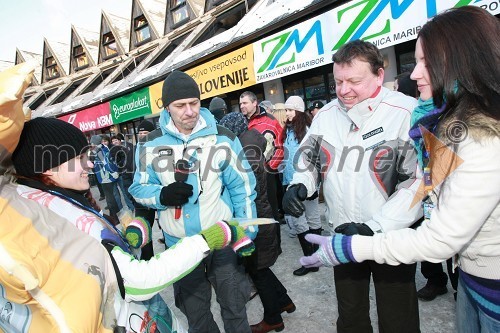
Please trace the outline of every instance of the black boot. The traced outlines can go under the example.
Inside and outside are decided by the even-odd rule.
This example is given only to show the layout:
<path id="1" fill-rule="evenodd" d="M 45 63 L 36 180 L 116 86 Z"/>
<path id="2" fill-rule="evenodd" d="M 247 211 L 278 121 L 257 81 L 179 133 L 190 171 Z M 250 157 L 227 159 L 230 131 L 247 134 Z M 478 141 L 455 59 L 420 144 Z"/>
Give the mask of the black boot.
<path id="1" fill-rule="evenodd" d="M 309 256 L 313 254 L 315 252 L 313 248 L 313 244 L 309 243 L 306 239 L 305 241 L 305 236 L 310 232 L 308 231 L 306 232 L 297 234 L 298 238 L 304 254 L 305 256 Z M 294 271 L 293 274 L 297 276 L 302 276 L 307 274 L 310 272 L 316 272 L 320 269 L 316 267 L 312 268 L 307 268 L 302 266 L 302 267 Z"/>

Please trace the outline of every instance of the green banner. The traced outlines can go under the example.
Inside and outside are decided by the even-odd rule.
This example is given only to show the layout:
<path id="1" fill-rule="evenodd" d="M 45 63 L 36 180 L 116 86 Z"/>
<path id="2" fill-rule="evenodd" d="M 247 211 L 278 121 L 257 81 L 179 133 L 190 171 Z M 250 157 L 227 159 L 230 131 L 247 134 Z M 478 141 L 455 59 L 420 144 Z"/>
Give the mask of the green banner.
<path id="1" fill-rule="evenodd" d="M 149 87 L 144 88 L 129 94 L 115 99 L 110 101 L 110 109 L 113 122 L 115 124 L 121 123 L 130 120 L 135 119 L 148 114 L 152 114 L 152 111 L 149 94 Z"/>

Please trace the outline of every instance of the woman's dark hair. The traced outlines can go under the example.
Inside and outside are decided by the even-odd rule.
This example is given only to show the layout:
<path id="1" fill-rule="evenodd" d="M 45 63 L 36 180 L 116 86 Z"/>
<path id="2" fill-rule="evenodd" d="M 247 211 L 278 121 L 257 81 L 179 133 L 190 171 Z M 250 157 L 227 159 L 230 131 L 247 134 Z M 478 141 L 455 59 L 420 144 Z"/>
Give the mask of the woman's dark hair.
<path id="1" fill-rule="evenodd" d="M 295 116 L 292 121 L 287 120 L 284 128 L 283 129 L 283 140 L 285 140 L 287 136 L 287 128 L 290 126 L 293 131 L 298 142 L 300 143 L 304 137 L 307 131 L 307 129 L 311 124 L 311 119 L 305 112 L 295 111 L 296 112 Z"/>
<path id="2" fill-rule="evenodd" d="M 441 107 L 446 99 L 446 114 L 459 120 L 466 121 L 468 111 L 474 110 L 500 121 L 499 97 L 500 89 L 500 24 L 498 19 L 483 9 L 473 6 L 465 6 L 448 10 L 436 16 L 424 25 L 418 34 L 421 44 L 432 87 L 433 100 L 436 107 Z"/>
<path id="3" fill-rule="evenodd" d="M 442 127 L 447 118 L 460 121 L 466 124 L 476 115 L 480 114 L 500 121 L 500 66 L 500 24 L 497 18 L 481 8 L 472 6 L 465 6 L 448 10 L 436 16 L 424 25 L 418 35 L 421 45 L 432 87 L 433 101 L 436 107 L 441 107 L 446 103 L 444 114 L 438 125 L 438 133 L 447 133 L 446 129 Z M 449 167 L 446 174 L 450 174 L 458 156 L 454 155 L 453 160 L 448 163 Z M 449 146 L 456 152 L 460 142 L 450 141 Z M 438 203 L 444 192 L 445 178 L 438 199 Z M 431 151 L 431 160 L 438 155 L 438 151 Z"/>

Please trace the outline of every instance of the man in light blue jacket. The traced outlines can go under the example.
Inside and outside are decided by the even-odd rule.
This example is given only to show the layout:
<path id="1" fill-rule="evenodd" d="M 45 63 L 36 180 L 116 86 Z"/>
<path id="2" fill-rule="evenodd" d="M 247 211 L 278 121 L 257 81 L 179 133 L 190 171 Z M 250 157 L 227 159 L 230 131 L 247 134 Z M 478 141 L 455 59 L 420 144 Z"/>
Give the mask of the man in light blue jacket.
<path id="1" fill-rule="evenodd" d="M 199 88 L 194 80 L 185 73 L 174 71 L 165 80 L 162 91 L 162 101 L 165 108 L 160 115 L 160 128 L 150 133 L 143 145 L 139 145 L 136 157 L 137 169 L 129 191 L 138 203 L 158 210 L 159 223 L 164 233 L 166 246 L 171 247 L 183 237 L 196 234 L 220 220 L 229 220 L 234 217 L 243 218 L 256 218 L 255 199 L 255 178 L 247 161 L 238 138 L 227 129 L 217 126 L 214 118 L 208 109 L 201 108 Z M 230 249 L 223 249 L 212 253 L 189 274 L 174 284 L 176 305 L 187 316 L 190 332 L 220 332 L 210 310 L 211 288 L 213 284 L 220 305 L 225 332 L 251 333 L 247 319 L 245 305 L 250 294 L 249 285 L 242 266 L 238 264 L 237 255 Z M 256 227 L 249 236 L 253 239 L 257 232 Z"/>

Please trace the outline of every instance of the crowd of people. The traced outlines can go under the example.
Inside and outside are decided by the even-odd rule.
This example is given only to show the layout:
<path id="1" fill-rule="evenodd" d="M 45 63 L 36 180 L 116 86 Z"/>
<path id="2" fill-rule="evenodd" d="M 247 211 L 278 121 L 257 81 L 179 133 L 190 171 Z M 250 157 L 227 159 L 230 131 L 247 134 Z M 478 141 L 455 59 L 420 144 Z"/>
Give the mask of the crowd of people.
<path id="1" fill-rule="evenodd" d="M 220 333 L 211 310 L 213 288 L 220 308 L 225 333 L 264 333 L 286 329 L 282 313 L 292 313 L 298 308 L 273 266 L 286 248 L 281 247 L 282 230 L 298 240 L 303 253 L 299 268 L 292 272 L 297 278 L 332 266 L 338 314 L 337 333 L 372 332 L 369 291 L 374 280 L 379 332 L 420 332 L 418 299 L 431 300 L 447 291 L 442 262 L 447 260 L 448 272 L 456 293 L 456 332 L 500 332 L 500 122 L 499 101 L 500 25 L 498 19 L 479 7 L 465 6 L 440 13 L 423 26 L 416 41 L 415 70 L 396 76 L 394 91 L 384 87 L 384 60 L 376 45 L 359 39 L 345 44 L 332 57 L 337 99 L 312 101 L 307 109 L 302 96 L 289 96 L 283 103 L 259 102 L 255 93 L 246 90 L 239 97 L 239 111 L 230 112 L 223 98 L 213 98 L 208 109 L 201 106 L 199 85 L 186 73 L 175 70 L 163 81 L 159 127 L 144 119 L 137 128 L 138 140 L 134 146 L 124 135 L 94 135 L 88 140 L 78 128 L 61 120 L 41 117 L 30 120 L 20 101 L 34 71 L 25 63 L 0 73 L 0 224 L 0 299 L 4 305 L 0 319 L 0 329 L 10 332 L 143 332 L 145 328 L 165 332 Z M 181 327 L 158 292 L 173 284 L 175 304 L 187 319 L 187 328 Z M 262 321 L 249 324 L 246 309 L 253 283 L 263 307 Z M 161 230 L 166 250 L 153 255 L 152 230 L 155 220 Z M 323 236 L 318 197 L 324 198 L 331 235 Z M 415 279 L 417 261 L 428 283 L 417 292 Z M 91 196 L 89 177 L 93 177 L 101 195 L 97 200 Z M 98 203 L 104 199 L 107 206 L 103 209 Z M 325 316 L 331 315 L 325 303 Z"/>

